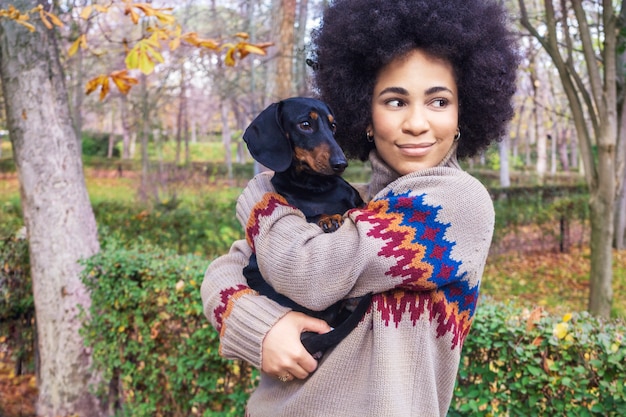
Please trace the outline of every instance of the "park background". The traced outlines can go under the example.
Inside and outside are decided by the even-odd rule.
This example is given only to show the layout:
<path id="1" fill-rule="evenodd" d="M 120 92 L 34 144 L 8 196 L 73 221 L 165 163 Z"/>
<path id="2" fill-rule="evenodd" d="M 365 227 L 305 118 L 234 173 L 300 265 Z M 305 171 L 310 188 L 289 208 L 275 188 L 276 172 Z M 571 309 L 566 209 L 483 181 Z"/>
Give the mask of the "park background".
<path id="1" fill-rule="evenodd" d="M 0 2 L 2 93 L 0 131 L 0 416 L 124 415 L 139 416 L 243 415 L 243 406 L 259 375 L 246 364 L 219 358 L 217 335 L 201 312 L 199 289 L 205 267 L 244 234 L 234 217 L 235 198 L 257 170 L 240 139 L 244 128 L 268 103 L 293 95 L 310 95 L 307 39 L 327 2 L 315 0 L 199 1 L 175 2 L 56 2 L 38 10 L 34 1 Z M 624 178 L 625 143 L 623 109 L 625 31 L 622 4 L 591 1 L 507 1 L 523 57 L 510 136 L 463 166 L 489 188 L 496 210 L 496 231 L 482 285 L 481 305 L 466 343 L 451 415 L 626 415 L 625 357 L 626 277 Z M 345 176 L 352 182 L 367 182 L 369 166 L 353 160 Z M 78 227 L 68 217 L 79 217 Z"/>

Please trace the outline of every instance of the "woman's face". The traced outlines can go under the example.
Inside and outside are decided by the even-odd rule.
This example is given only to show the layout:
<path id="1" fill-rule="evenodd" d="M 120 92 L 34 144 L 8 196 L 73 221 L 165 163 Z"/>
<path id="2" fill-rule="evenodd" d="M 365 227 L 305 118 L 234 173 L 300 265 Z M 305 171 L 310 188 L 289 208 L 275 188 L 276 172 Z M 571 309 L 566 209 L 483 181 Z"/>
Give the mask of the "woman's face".
<path id="1" fill-rule="evenodd" d="M 401 176 L 422 169 L 436 166 L 441 162 L 453 145 L 458 125 L 458 94 L 452 66 L 447 62 L 429 55 L 418 49 L 392 61 L 381 70 L 374 87 L 372 107 L 372 122 L 368 130 L 373 136 L 376 149 L 383 160 Z"/>

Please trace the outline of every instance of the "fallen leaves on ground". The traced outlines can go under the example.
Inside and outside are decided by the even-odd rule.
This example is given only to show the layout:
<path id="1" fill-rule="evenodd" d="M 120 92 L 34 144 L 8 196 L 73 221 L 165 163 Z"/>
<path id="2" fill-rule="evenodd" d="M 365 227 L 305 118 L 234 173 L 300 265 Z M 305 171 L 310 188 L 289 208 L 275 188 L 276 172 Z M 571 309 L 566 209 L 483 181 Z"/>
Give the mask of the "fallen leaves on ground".
<path id="1" fill-rule="evenodd" d="M 35 404 L 37 397 L 36 377 L 32 374 L 20 375 L 15 375 L 14 368 L 14 364 L 10 359 L 10 355 L 5 351 L 0 351 L 0 416 L 5 417 L 35 417 Z"/>

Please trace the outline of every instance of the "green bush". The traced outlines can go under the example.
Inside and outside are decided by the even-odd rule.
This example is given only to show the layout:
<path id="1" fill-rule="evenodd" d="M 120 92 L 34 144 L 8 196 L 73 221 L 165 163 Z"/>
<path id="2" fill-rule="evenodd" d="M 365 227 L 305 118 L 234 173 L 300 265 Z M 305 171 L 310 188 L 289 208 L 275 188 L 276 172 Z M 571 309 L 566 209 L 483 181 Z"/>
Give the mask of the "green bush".
<path id="1" fill-rule="evenodd" d="M 233 241 L 243 237 L 243 231 L 235 216 L 235 200 L 219 201 L 215 199 L 207 199 L 197 203 L 193 207 L 189 204 L 181 205 L 171 208 L 165 206 L 153 207 L 143 206 L 133 203 L 129 204 L 120 202 L 102 202 L 92 205 L 99 226 L 103 234 L 111 235 L 125 245 L 132 245 L 140 236 L 145 242 L 158 246 L 175 250 L 180 254 L 191 253 L 202 255 L 209 259 L 227 252 Z"/>
<path id="2" fill-rule="evenodd" d="M 12 353 L 15 364 L 15 371 L 17 375 L 34 371 L 34 343 L 35 325 L 34 321 L 35 313 L 30 272 L 28 242 L 24 237 L 14 235 L 0 240 L 0 339 L 6 343 Z"/>
<path id="3" fill-rule="evenodd" d="M 141 417 L 146 416 L 240 416 L 255 378 L 250 367 L 242 363 L 223 360 L 218 353 L 218 334 L 210 325 L 203 313 L 198 290 L 208 263 L 205 258 L 188 255 L 183 256 L 145 244 L 128 249 L 108 240 L 101 252 L 85 262 L 83 280 L 91 292 L 92 304 L 89 312 L 84 317 L 83 336 L 93 351 L 94 367 L 102 374 L 104 383 L 98 392 L 114 400 L 117 416 Z"/>
<path id="4" fill-rule="evenodd" d="M 14 235 L 23 227 L 23 221 L 21 204 L 18 198 L 14 200 L 10 200 L 0 201 L 0 239 L 4 239 Z"/>
<path id="5" fill-rule="evenodd" d="M 542 187 L 490 188 L 490 193 L 494 199 L 495 221 L 494 243 L 497 244 L 503 237 L 512 232 L 524 231 L 523 226 L 534 225 L 539 227 L 542 232 L 541 238 L 548 236 L 556 237 L 562 241 L 569 241 L 569 226 L 576 223 L 583 224 L 589 219 L 589 196 L 585 186 L 544 186 Z"/>
<path id="6" fill-rule="evenodd" d="M 472 329 L 463 347 L 463 356 L 455 390 L 455 398 L 449 416 L 615 416 L 626 416 L 626 344 L 623 338 L 626 331 L 626 325 L 621 322 L 603 322 L 585 313 L 568 315 L 561 319 L 550 317 L 537 310 L 533 314 L 505 304 L 483 303 L 477 311 Z"/>
<path id="7" fill-rule="evenodd" d="M 82 154 L 86 156 L 93 156 L 106 157 L 108 156 L 109 138 L 109 134 L 105 133 L 89 132 L 83 132 L 82 139 Z M 113 147 L 113 152 L 112 156 L 116 158 L 120 158 L 120 152 L 117 147 Z"/>

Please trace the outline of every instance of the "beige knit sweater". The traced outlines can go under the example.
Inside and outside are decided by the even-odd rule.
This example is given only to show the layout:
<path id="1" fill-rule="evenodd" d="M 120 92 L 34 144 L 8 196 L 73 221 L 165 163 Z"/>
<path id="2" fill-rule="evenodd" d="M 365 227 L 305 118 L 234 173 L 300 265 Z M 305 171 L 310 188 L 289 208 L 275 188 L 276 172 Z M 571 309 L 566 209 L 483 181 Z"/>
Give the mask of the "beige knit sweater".
<path id="1" fill-rule="evenodd" d="M 367 207 L 349 211 L 344 224 L 333 234 L 325 234 L 316 225 L 307 223 L 302 214 L 273 192 L 269 173 L 260 174 L 252 180 L 238 201 L 237 216 L 245 223 L 247 241 L 234 242 L 230 252 L 210 264 L 201 288 L 205 314 L 220 333 L 220 351 L 225 357 L 243 359 L 260 368 L 261 343 L 269 328 L 289 310 L 250 290 L 242 273 L 253 247 L 256 252 L 261 273 L 280 292 L 310 309 L 324 309 L 339 299 L 375 293 L 371 307 L 358 327 L 345 339 L 322 358 L 316 371 L 307 379 L 284 383 L 263 374 L 259 386 L 249 400 L 247 414 L 252 417 L 278 416 L 359 417 L 445 416 L 451 400 L 463 342 L 469 331 L 476 306 L 480 281 L 491 240 L 494 223 L 493 205 L 485 188 L 475 179 L 459 169 L 454 158 L 446 159 L 440 166 L 399 177 L 373 153 L 370 159 L 373 168 L 372 181 L 365 191 Z"/>

